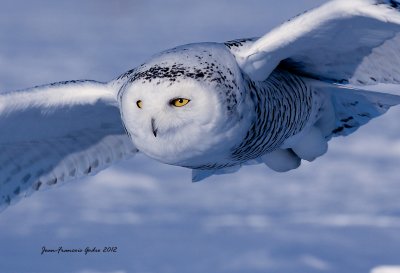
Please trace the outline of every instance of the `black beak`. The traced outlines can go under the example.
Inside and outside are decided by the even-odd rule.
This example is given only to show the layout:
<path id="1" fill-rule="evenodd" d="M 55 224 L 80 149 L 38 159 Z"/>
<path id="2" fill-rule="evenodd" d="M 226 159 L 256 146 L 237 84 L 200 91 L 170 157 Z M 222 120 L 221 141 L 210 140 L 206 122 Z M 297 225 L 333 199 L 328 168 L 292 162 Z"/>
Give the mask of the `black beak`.
<path id="1" fill-rule="evenodd" d="M 155 120 L 153 117 L 151 120 L 152 131 L 155 137 L 157 137 L 157 129 L 155 125 Z"/>

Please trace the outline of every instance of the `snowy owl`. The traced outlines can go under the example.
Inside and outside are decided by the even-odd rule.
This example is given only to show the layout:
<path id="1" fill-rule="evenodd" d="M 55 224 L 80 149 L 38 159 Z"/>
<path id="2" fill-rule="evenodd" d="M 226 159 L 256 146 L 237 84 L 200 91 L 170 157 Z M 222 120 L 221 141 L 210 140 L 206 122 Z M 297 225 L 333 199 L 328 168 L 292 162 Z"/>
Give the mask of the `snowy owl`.
<path id="1" fill-rule="evenodd" d="M 372 119 L 384 113 L 392 106 L 400 104 L 400 94 L 389 93 L 400 81 L 400 2 L 385 0 L 334 0 L 290 20 L 260 38 L 242 39 L 219 43 L 199 43 L 180 46 L 157 54 L 141 65 L 106 83 L 84 80 L 54 83 L 14 92 L 0 93 L 0 203 L 4 205 L 32 192 L 100 171 L 115 162 L 141 152 L 161 162 L 192 169 L 192 181 L 199 181 L 211 175 L 235 172 L 243 165 L 261 163 L 278 172 L 285 172 L 299 167 L 302 160 L 312 161 L 327 152 L 329 140 L 333 137 L 349 135 Z M 378 90 L 371 91 L 371 86 Z"/>

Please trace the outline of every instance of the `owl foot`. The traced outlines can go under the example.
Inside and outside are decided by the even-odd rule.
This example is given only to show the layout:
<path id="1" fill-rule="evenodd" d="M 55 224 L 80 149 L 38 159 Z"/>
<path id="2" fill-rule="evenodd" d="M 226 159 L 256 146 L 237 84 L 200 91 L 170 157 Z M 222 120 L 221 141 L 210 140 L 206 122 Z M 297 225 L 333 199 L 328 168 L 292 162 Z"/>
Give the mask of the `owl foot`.
<path id="1" fill-rule="evenodd" d="M 324 136 L 319 128 L 312 126 L 307 133 L 303 135 L 301 139 L 294 145 L 291 147 L 295 154 L 302 159 L 304 159 L 311 162 L 321 155 L 325 154 L 328 148 L 328 143 Z"/>
<path id="2" fill-rule="evenodd" d="M 290 149 L 278 149 L 274 151 L 264 155 L 261 158 L 264 163 L 270 168 L 275 171 L 280 172 L 286 172 L 290 170 L 295 169 L 299 167 L 301 163 L 301 159 Z"/>

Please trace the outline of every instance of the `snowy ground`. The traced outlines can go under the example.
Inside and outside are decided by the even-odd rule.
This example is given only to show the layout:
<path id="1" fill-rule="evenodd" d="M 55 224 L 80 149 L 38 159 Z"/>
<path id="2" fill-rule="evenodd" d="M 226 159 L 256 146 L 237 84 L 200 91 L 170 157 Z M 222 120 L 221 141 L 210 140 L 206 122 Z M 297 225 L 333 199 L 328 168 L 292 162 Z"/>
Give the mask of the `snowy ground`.
<path id="1" fill-rule="evenodd" d="M 400 272 L 395 266 L 400 266 L 400 129 L 398 108 L 369 124 L 351 137 L 336 139 L 330 143 L 330 150 L 326 156 L 287 174 L 275 173 L 262 166 L 247 167 L 232 175 L 213 177 L 199 184 L 190 184 L 190 172 L 182 168 L 160 164 L 141 155 L 102 172 L 96 176 L 69 184 L 54 190 L 37 193 L 0 213 L 0 272 L 37 273 L 90 273 L 245 272 L 301 273 L 306 272 L 391 273 Z M 120 0 L 108 1 L 37 1 L 3 0 L 0 9 L 0 90 L 13 90 L 49 82 L 72 79 L 93 79 L 106 81 L 141 63 L 152 54 L 175 45 L 199 41 L 224 41 L 229 39 L 258 36 L 289 17 L 325 1 L 308 0 L 192 1 L 177 0 L 137 1 Z M 43 246 L 47 248 L 76 248 L 117 246 L 117 253 L 96 253 L 40 254 Z"/>

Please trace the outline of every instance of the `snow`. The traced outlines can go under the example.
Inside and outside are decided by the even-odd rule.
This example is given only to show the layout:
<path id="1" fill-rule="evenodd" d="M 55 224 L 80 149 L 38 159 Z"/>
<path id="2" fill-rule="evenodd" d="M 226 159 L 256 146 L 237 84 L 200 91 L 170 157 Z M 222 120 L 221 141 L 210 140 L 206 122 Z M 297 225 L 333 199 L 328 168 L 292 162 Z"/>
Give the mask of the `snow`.
<path id="1" fill-rule="evenodd" d="M 380 266 L 375 268 L 370 272 L 373 273 L 399 273 L 400 271 L 400 266 Z"/>
<path id="2" fill-rule="evenodd" d="M 37 193 L 4 211 L 0 216 L 0 272 L 71 272 L 75 273 L 170 272 L 286 272 L 394 273 L 400 265 L 400 192 L 399 175 L 400 153 L 399 108 L 393 108 L 384 116 L 375 120 L 351 136 L 331 141 L 326 155 L 289 173 L 276 173 L 261 165 L 244 167 L 237 173 L 212 177 L 200 183 L 192 184 L 190 170 L 162 164 L 141 155 L 89 178 L 52 190 Z M 56 2 L 45 0 L 32 2 L 7 0 L 2 3 L 0 18 L 0 90 L 14 90 L 54 81 L 76 79 L 108 80 L 139 64 L 151 55 L 172 46 L 197 41 L 222 41 L 238 38 L 259 36 L 287 18 L 323 1 L 306 0 L 298 1 L 212 1 L 188 2 L 179 0 L 146 2 L 119 0 L 115 1 L 80 1 Z M 73 248 L 117 246 L 119 252 L 112 254 L 52 254 L 39 255 L 43 246 Z"/>

